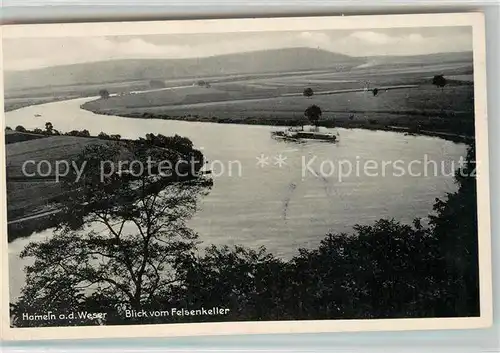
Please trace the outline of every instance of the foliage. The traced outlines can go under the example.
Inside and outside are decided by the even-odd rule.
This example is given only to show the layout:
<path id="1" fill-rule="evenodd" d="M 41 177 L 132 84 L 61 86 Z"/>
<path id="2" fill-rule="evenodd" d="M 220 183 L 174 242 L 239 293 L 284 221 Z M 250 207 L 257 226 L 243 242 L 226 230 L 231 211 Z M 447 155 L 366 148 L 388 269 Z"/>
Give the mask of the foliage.
<path id="1" fill-rule="evenodd" d="M 304 116 L 308 118 L 311 123 L 316 126 L 318 125 L 318 122 L 321 117 L 322 113 L 321 109 L 319 106 L 315 105 L 311 105 L 305 110 L 304 115 Z"/>
<path id="2" fill-rule="evenodd" d="M 475 147 L 471 146 L 468 151 L 465 164 L 456 173 L 455 180 L 459 187 L 458 191 L 447 195 L 445 200 L 436 200 L 434 207 L 436 214 L 430 217 L 431 228 L 439 247 L 442 251 L 440 266 L 445 273 L 442 279 L 444 286 L 449 289 L 445 294 L 441 315 L 451 316 L 455 314 L 465 315 L 479 312 L 479 274 L 478 241 L 477 231 L 478 227 L 477 212 L 475 168 L 476 164 Z"/>
<path id="3" fill-rule="evenodd" d="M 53 237 L 45 241 L 31 243 L 21 252 L 21 257 L 34 257 L 34 263 L 26 267 L 27 285 L 23 288 L 21 298 L 14 306 L 13 315 L 16 325 L 22 326 L 31 324 L 22 320 L 21 313 L 42 308 L 82 310 L 89 307 L 98 307 L 120 312 L 128 308 L 139 309 L 150 301 L 157 294 L 179 280 L 170 270 L 180 257 L 196 245 L 197 234 L 185 224 L 196 211 L 199 198 L 207 193 L 211 186 L 211 180 L 200 178 L 172 176 L 144 173 L 132 177 L 114 172 L 114 166 L 126 161 L 137 161 L 146 165 L 148 156 L 164 160 L 171 156 L 171 151 L 131 142 L 92 145 L 87 146 L 74 162 L 81 166 L 85 162 L 85 170 L 82 178 L 77 178 L 73 170 L 63 182 L 67 195 L 64 200 L 62 212 L 58 216 L 59 226 Z M 85 320 L 74 324 L 89 323 Z"/>
<path id="4" fill-rule="evenodd" d="M 214 246 L 206 249 L 204 256 L 198 257 L 193 253 L 185 256 L 176 269 L 183 279 L 184 284 L 177 292 L 176 298 L 179 304 L 185 307 L 208 307 L 224 305 L 231 308 L 231 318 L 236 320 L 247 319 L 279 319 L 278 308 L 282 304 L 280 290 L 287 290 L 286 263 L 266 252 L 265 248 L 261 248 L 256 251 L 239 246 L 232 248 L 225 246 L 219 248 Z"/>
<path id="5" fill-rule="evenodd" d="M 305 97 L 309 97 L 313 96 L 314 92 L 312 88 L 309 87 L 309 88 L 304 89 L 303 94 Z"/>
<path id="6" fill-rule="evenodd" d="M 99 96 L 103 99 L 106 99 L 110 97 L 110 95 L 109 91 L 105 89 L 101 89 L 99 92 Z"/>
<path id="7" fill-rule="evenodd" d="M 177 161 L 180 153 L 185 159 L 187 159 L 195 165 L 200 166 L 202 165 L 204 160 L 203 155 L 200 151 L 194 149 L 191 140 L 187 138 L 178 135 L 170 136 L 165 136 L 161 134 L 156 135 L 152 133 L 148 133 L 145 138 L 139 138 L 139 142 L 143 143 L 145 146 L 154 147 L 152 146 L 168 149 L 176 152 L 178 156 L 171 154 L 169 159 Z M 183 173 L 187 171 L 185 170 Z"/>
<path id="8" fill-rule="evenodd" d="M 21 132 L 25 132 L 27 131 L 23 126 L 19 125 L 15 127 L 15 131 Z"/>
<path id="9" fill-rule="evenodd" d="M 211 86 L 212 85 L 208 82 L 204 80 L 198 80 L 196 83 L 197 85 L 201 87 L 210 88 Z"/>
<path id="10" fill-rule="evenodd" d="M 45 129 L 47 134 L 49 134 L 49 135 L 53 133 L 54 128 L 51 122 L 46 122 L 45 125 Z"/>
<path id="11" fill-rule="evenodd" d="M 432 84 L 434 85 L 441 88 L 445 87 L 447 83 L 447 81 L 444 77 L 444 75 L 436 75 L 433 77 Z"/>
<path id="12" fill-rule="evenodd" d="M 432 279 L 435 247 L 430 234 L 416 220 L 414 226 L 406 226 L 392 220 L 379 220 L 372 226 L 356 226 L 354 234 L 329 234 L 321 243 L 318 249 L 312 250 L 301 249 L 298 255 L 288 262 L 280 261 L 262 249 L 257 252 L 239 247 L 209 248 L 204 256 L 197 259 L 192 257 L 182 265 L 186 286 L 178 298 L 185 298 L 186 307 L 196 307 L 200 305 L 219 305 L 224 302 L 235 311 L 231 314 L 238 320 L 338 319 L 429 316 L 433 314 L 434 289 Z"/>
<path id="13" fill-rule="evenodd" d="M 75 130 L 70 131 L 64 134 L 65 135 L 71 136 L 86 137 L 90 137 L 90 132 L 87 130 L 85 129 L 81 131 Z"/>

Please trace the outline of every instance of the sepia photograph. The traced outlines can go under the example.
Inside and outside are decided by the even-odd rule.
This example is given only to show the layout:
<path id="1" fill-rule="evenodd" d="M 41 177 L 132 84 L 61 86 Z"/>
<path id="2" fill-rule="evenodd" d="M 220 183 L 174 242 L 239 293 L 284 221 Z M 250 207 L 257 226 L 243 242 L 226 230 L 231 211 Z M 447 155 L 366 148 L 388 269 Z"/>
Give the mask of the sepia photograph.
<path id="1" fill-rule="evenodd" d="M 484 26 L 481 14 L 406 15 L 105 23 L 11 25 L 2 27 L 4 161 L 2 186 L 4 236 L 2 240 L 3 274 L 3 338 L 74 338 L 304 332 L 485 327 L 491 323 L 490 227 Z M 123 325 L 134 326 L 133 332 L 123 332 Z"/>

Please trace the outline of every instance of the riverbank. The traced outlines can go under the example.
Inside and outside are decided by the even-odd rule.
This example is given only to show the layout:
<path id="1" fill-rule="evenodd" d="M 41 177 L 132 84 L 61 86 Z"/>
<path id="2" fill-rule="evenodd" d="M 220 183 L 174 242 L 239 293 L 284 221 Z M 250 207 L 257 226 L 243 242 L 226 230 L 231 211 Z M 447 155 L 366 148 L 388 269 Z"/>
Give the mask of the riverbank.
<path id="1" fill-rule="evenodd" d="M 39 105 L 56 102 L 81 98 L 87 97 L 88 96 L 73 95 L 68 96 L 52 97 L 44 97 L 22 98 L 9 98 L 5 99 L 4 106 L 4 111 L 7 112 L 18 110 L 26 107 Z"/>
<path id="2" fill-rule="evenodd" d="M 424 114 L 420 112 L 411 111 L 403 112 L 373 112 L 361 111 L 337 112 L 325 111 L 324 115 L 329 115 L 317 125 L 328 128 L 362 129 L 369 130 L 401 132 L 410 135 L 418 135 L 436 137 L 459 143 L 467 143 L 475 139 L 474 134 L 457 131 L 457 125 L 452 123 L 451 119 L 458 121 L 471 121 L 475 120 L 466 112 L 445 112 L 438 118 L 431 113 Z M 273 112 L 275 116 L 255 117 L 227 117 L 191 115 L 171 115 L 159 113 L 143 112 L 125 112 L 121 110 L 102 110 L 93 108 L 92 101 L 81 105 L 81 109 L 87 110 L 99 115 L 119 116 L 125 118 L 168 120 L 222 124 L 257 125 L 283 127 L 307 125 L 305 118 L 286 118 L 292 114 L 288 112 Z M 472 130 L 469 125 L 466 130 Z M 331 117 L 334 113 L 336 118 Z"/>
<path id="3" fill-rule="evenodd" d="M 97 114 L 142 119 L 171 120 L 225 124 L 280 126 L 299 126 L 310 123 L 304 116 L 305 109 L 313 104 L 320 107 L 322 112 L 319 122 L 319 126 L 341 128 L 391 131 L 440 137 L 448 140 L 467 141 L 474 135 L 474 94 L 473 85 L 469 82 L 453 81 L 443 88 L 438 88 L 430 83 L 422 82 L 418 84 L 411 80 L 398 81 L 393 77 L 380 85 L 380 90 L 376 93 L 364 90 L 355 85 L 341 87 L 337 84 L 314 91 L 314 96 L 306 97 L 296 90 L 292 93 L 282 92 L 267 93 L 260 90 L 249 92 L 241 87 L 236 88 L 218 85 L 209 89 L 191 88 L 98 99 L 85 102 L 80 108 Z"/>

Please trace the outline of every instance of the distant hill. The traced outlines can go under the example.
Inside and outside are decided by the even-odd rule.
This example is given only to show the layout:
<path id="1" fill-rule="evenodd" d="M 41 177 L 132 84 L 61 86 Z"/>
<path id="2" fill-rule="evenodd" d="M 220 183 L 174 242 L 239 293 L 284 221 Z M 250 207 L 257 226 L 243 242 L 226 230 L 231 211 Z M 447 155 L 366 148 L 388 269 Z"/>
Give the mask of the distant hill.
<path id="1" fill-rule="evenodd" d="M 365 57 L 363 61 L 377 65 L 392 64 L 420 65 L 433 64 L 443 63 L 462 62 L 470 62 L 472 65 L 473 59 L 473 52 L 472 51 L 468 52 L 460 52 L 440 53 L 423 55 L 407 56 L 379 56 Z"/>
<path id="2" fill-rule="evenodd" d="M 5 71 L 5 88 L 7 92 L 39 87 L 83 85 L 117 82 L 137 81 L 157 79 L 162 80 L 242 74 L 258 74 L 327 69 L 337 69 L 340 65 L 345 70 L 362 65 L 375 66 L 424 64 L 472 61 L 472 52 L 447 53 L 413 56 L 388 56 L 354 57 L 317 49 L 307 48 L 289 48 L 285 49 L 258 51 L 191 59 L 135 59 L 104 61 L 61 66 L 23 71 Z"/>
<path id="3" fill-rule="evenodd" d="M 5 84 L 6 90 L 49 86 L 93 84 L 105 82 L 115 82 L 156 79 L 170 79 L 238 74 L 282 72 L 333 68 L 340 64 L 355 66 L 361 64 L 361 60 L 344 55 L 316 49 L 306 48 L 291 48 L 286 49 L 259 51 L 191 59 L 133 59 L 106 61 L 60 66 L 24 71 L 6 71 L 5 76 Z"/>

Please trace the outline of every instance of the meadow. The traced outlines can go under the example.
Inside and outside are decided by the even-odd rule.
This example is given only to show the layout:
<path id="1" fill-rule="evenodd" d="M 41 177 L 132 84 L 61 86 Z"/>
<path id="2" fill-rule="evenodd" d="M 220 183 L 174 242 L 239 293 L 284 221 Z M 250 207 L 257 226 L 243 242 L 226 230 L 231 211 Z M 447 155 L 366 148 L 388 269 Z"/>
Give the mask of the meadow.
<path id="1" fill-rule="evenodd" d="M 412 65 L 382 68 L 363 67 L 347 72 L 320 72 L 298 73 L 281 77 L 249 77 L 237 80 L 209 82 L 209 87 L 190 86 L 100 99 L 86 103 L 81 107 L 96 113 L 141 118 L 171 119 L 194 121 L 272 125 L 298 125 L 304 120 L 304 110 L 311 105 L 318 105 L 323 112 L 321 122 L 325 126 L 360 127 L 383 129 L 392 126 L 414 129 L 417 125 L 423 129 L 467 135 L 473 134 L 473 117 L 474 105 L 471 63 L 458 62 L 449 64 Z M 432 84 L 433 75 L 444 73 L 447 80 L 446 87 L 438 87 Z M 303 97 L 303 90 L 309 87 L 314 91 L 313 97 Z M 379 91 L 373 95 L 374 87 Z"/>
<path id="2" fill-rule="evenodd" d="M 7 180 L 8 220 L 12 221 L 30 214 L 44 211 L 50 209 L 50 202 L 62 196 L 63 192 L 59 184 L 54 181 L 55 177 L 54 166 L 56 161 L 64 160 L 71 161 L 88 143 L 97 143 L 101 140 L 72 136 L 52 136 L 40 139 L 8 144 L 6 146 L 7 168 Z M 39 178 L 29 178 L 30 174 L 37 173 L 37 165 L 41 160 L 48 161 L 52 166 L 52 170 L 49 175 L 47 165 L 41 168 L 42 174 L 48 174 L 46 180 Z M 27 161 L 34 161 L 26 165 L 23 173 L 23 164 Z"/>
<path id="3" fill-rule="evenodd" d="M 8 144 L 6 149 L 7 165 L 7 178 L 18 177 L 23 177 L 22 166 L 25 161 L 30 160 L 37 163 L 43 160 L 47 161 L 52 164 L 59 160 L 66 160 L 70 161 L 74 157 L 86 146 L 90 143 L 97 143 L 101 141 L 94 138 L 88 138 L 72 136 L 51 136 L 46 138 L 27 141 L 19 143 Z M 36 171 L 34 164 L 28 164 L 25 169 L 27 173 L 32 173 Z"/>

